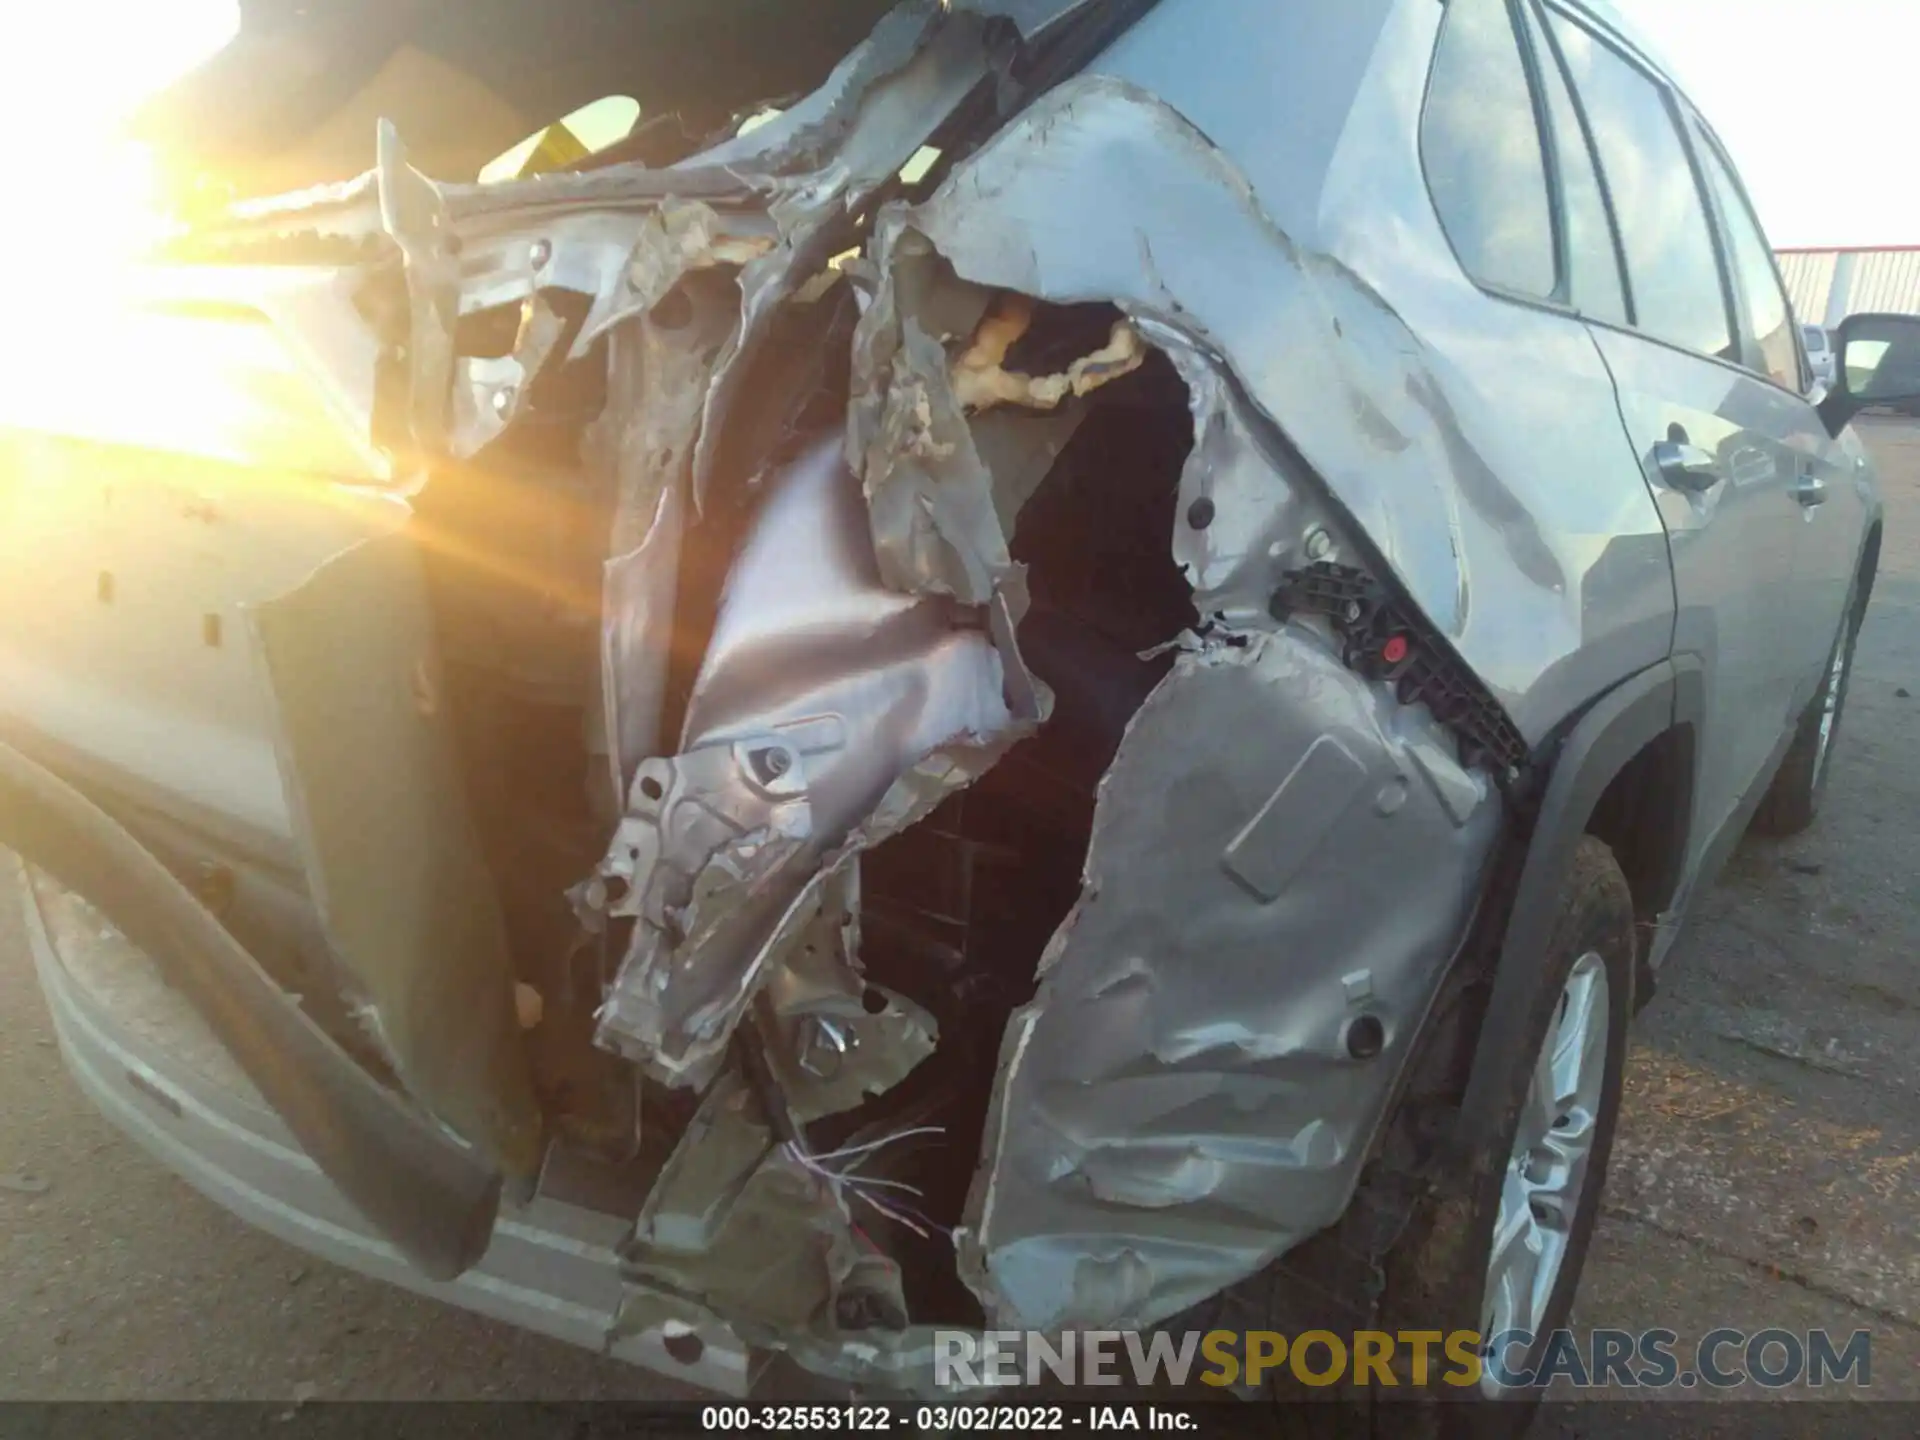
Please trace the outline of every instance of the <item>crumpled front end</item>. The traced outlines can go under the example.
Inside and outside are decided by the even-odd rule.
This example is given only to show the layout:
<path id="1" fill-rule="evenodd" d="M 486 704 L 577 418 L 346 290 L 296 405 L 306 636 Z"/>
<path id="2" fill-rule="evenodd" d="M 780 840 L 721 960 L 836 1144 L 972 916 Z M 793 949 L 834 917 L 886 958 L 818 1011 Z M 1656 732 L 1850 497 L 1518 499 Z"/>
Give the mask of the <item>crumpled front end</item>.
<path id="1" fill-rule="evenodd" d="M 1129 6 L 903 5 L 821 87 L 771 122 L 664 170 L 623 166 L 490 190 L 429 183 L 389 131 L 372 180 L 291 208 L 255 207 L 223 243 L 271 250 L 295 230 L 372 246 L 389 442 L 434 477 L 417 502 L 459 538 L 460 573 L 525 566 L 531 533 L 472 534 L 452 472 L 512 472 L 523 496 L 557 483 L 587 516 L 542 593 L 597 596 L 594 635 L 566 674 L 536 637 L 509 656 L 469 642 L 488 603 L 442 583 L 443 639 L 475 673 L 470 706 L 538 699 L 578 725 L 576 871 L 507 910 L 521 988 L 543 1000 L 521 1023 L 592 1073 L 559 1088 L 535 1060 L 551 1130 L 644 1176 L 625 1259 L 631 1328 L 694 1312 L 846 1377 L 909 1371 L 934 1325 L 1145 1327 L 1256 1271 L 1342 1213 L 1473 911 L 1527 748 L 1493 698 L 1413 604 L 1332 483 L 1292 447 L 1269 399 L 1285 376 L 1248 373 L 1227 344 L 1210 246 L 1261 247 L 1277 325 L 1366 312 L 1367 300 L 1336 268 L 1297 253 L 1229 162 L 1164 102 L 1120 80 L 1072 73 L 1126 25 Z M 481 823 L 497 878 L 535 817 L 517 800 Z"/>

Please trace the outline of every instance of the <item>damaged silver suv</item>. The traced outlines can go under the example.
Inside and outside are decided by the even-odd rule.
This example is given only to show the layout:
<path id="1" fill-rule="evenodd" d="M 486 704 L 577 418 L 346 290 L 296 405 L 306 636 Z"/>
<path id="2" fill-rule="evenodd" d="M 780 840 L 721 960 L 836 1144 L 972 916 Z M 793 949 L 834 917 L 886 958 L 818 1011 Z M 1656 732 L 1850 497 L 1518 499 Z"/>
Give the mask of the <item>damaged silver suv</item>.
<path id="1" fill-rule="evenodd" d="M 29 934 L 68 1065 L 106 1112 L 199 1189 L 290 1242 L 460 1304 L 735 1393 L 773 1356 L 837 1383 L 919 1387 L 936 1328 L 1189 1328 L 1223 1308 L 1249 1326 L 1546 1332 L 1569 1314 L 1619 1112 L 1625 1033 L 1696 897 L 1741 833 L 1814 818 L 1880 544 L 1881 503 L 1851 415 L 1919 383 L 1920 320 L 1857 316 L 1839 332 L 1840 379 L 1819 398 L 1767 245 L 1720 143 L 1639 42 L 1589 0 L 697 0 L 255 4 L 235 42 L 142 117 L 194 209 L 56 381 L 88 398 L 5 431 L 0 840 L 19 852 Z M 612 96 L 639 117 L 596 144 L 559 117 Z"/>

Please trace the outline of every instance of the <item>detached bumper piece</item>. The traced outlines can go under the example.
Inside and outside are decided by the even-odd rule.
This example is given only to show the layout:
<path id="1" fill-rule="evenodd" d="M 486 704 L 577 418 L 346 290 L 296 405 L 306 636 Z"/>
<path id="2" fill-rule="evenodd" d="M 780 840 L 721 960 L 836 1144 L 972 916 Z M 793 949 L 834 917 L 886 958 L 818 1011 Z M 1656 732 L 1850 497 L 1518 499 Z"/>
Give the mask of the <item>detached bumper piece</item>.
<path id="1" fill-rule="evenodd" d="M 379 1232 L 429 1277 L 448 1280 L 473 1264 L 486 1249 L 498 1207 L 501 1179 L 493 1166 L 373 1079 L 307 1016 L 205 907 L 139 842 L 97 806 L 12 745 L 0 743 L 0 842 L 88 899 L 154 962 L 201 1016 L 313 1160 Z"/>

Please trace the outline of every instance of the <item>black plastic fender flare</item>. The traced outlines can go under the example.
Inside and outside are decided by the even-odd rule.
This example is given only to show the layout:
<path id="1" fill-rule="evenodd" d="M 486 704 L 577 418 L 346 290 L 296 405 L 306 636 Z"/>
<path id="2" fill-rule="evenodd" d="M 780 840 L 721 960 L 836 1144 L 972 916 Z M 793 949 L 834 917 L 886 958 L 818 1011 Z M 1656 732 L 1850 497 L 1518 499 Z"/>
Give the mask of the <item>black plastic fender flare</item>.
<path id="1" fill-rule="evenodd" d="M 1501 1119 L 1491 1099 L 1501 1066 L 1498 1059 L 1512 1049 L 1528 1012 L 1535 960 L 1545 949 L 1575 849 L 1609 784 L 1649 745 L 1678 725 L 1698 726 L 1705 707 L 1705 671 L 1692 656 L 1664 660 L 1614 687 L 1588 708 L 1561 742 L 1536 816 L 1495 965 L 1492 986 L 1461 1107 L 1457 1137 L 1468 1153 L 1493 1141 Z M 1687 845 L 1674 846 L 1675 855 L 1685 856 Z"/>

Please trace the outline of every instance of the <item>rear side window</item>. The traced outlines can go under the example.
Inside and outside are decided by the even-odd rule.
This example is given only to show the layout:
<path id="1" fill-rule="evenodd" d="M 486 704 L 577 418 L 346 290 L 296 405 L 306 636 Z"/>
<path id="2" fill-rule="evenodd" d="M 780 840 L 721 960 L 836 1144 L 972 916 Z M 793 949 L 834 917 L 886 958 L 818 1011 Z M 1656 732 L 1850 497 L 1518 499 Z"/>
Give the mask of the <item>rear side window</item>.
<path id="1" fill-rule="evenodd" d="M 1560 66 L 1529 5 L 1526 24 L 1540 70 L 1559 173 L 1566 235 L 1570 303 L 1588 316 L 1624 325 L 1628 317 L 1614 232 L 1585 129 Z"/>
<path id="2" fill-rule="evenodd" d="M 1792 333 L 1793 318 L 1764 235 L 1734 175 L 1716 147 L 1704 141 L 1697 147 L 1724 226 L 1735 287 L 1741 298 L 1750 353 L 1746 358 L 1777 384 L 1796 391 L 1800 389 L 1799 359 Z"/>
<path id="3" fill-rule="evenodd" d="M 1422 125 L 1422 154 L 1436 210 L 1463 267 L 1478 280 L 1514 292 L 1546 299 L 1557 289 L 1554 241 L 1545 165 L 1527 75 L 1505 0 L 1455 0 L 1449 5 L 1434 64 Z"/>
<path id="4" fill-rule="evenodd" d="M 1712 232 L 1690 161 L 1663 91 L 1650 77 L 1578 25 L 1555 13 L 1550 18 L 1577 92 L 1591 123 L 1598 154 L 1619 223 L 1638 327 L 1657 338 L 1705 354 L 1736 359 Z"/>

